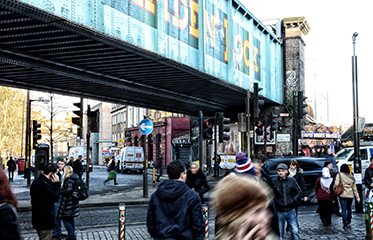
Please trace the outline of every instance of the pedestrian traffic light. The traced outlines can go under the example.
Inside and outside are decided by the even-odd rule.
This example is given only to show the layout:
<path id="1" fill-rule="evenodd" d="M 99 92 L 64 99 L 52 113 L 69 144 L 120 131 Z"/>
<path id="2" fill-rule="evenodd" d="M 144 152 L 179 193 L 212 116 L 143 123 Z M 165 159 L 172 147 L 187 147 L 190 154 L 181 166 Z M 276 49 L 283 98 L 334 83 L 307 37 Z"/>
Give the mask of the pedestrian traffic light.
<path id="1" fill-rule="evenodd" d="M 271 112 L 270 121 L 271 121 L 270 126 L 270 138 L 273 139 L 273 131 L 274 131 L 278 130 L 278 126 L 277 123 L 279 122 L 274 119 L 278 117 L 278 115 L 275 115 L 273 111 Z"/>
<path id="2" fill-rule="evenodd" d="M 225 124 L 229 124 L 230 122 L 230 118 L 224 118 L 224 113 L 219 113 L 219 119 L 218 117 L 219 127 L 219 143 L 222 143 L 223 141 L 227 141 L 231 138 L 230 137 L 228 134 L 224 134 L 230 131 L 230 127 L 229 126 L 225 126 Z"/>
<path id="3" fill-rule="evenodd" d="M 81 97 L 81 101 L 76 103 L 74 103 L 72 104 L 80 109 L 72 112 L 78 116 L 79 117 L 73 117 L 72 119 L 72 123 L 77 125 L 78 127 L 77 135 L 81 138 L 83 138 L 82 135 L 83 135 L 82 130 L 83 124 L 83 100 Z"/>
<path id="4" fill-rule="evenodd" d="M 256 134 L 260 136 L 261 135 L 263 135 L 263 125 L 261 121 L 259 121 L 254 124 L 256 128 L 255 133 L 256 131 Z"/>
<path id="5" fill-rule="evenodd" d="M 308 98 L 304 96 L 304 92 L 302 91 L 298 91 L 298 119 L 303 119 L 303 116 L 307 114 L 309 113 L 303 109 L 308 106 L 304 101 Z"/>
<path id="6" fill-rule="evenodd" d="M 259 118 L 260 112 L 260 107 L 264 105 L 264 100 L 260 100 L 259 97 L 259 91 L 260 91 L 263 89 L 258 87 L 258 83 L 254 83 L 254 87 L 253 104 L 253 116 L 255 119 Z"/>
<path id="7" fill-rule="evenodd" d="M 35 120 L 33 120 L 32 137 L 33 135 L 33 149 L 36 149 L 38 146 L 38 140 L 40 140 L 42 136 L 40 135 L 41 131 L 39 128 L 41 127 L 41 124 L 37 123 L 37 121 Z"/>
<path id="8" fill-rule="evenodd" d="M 202 120 L 203 122 L 202 126 L 203 140 L 211 140 L 213 135 L 213 127 L 215 124 L 215 119 L 213 118 L 205 118 Z"/>

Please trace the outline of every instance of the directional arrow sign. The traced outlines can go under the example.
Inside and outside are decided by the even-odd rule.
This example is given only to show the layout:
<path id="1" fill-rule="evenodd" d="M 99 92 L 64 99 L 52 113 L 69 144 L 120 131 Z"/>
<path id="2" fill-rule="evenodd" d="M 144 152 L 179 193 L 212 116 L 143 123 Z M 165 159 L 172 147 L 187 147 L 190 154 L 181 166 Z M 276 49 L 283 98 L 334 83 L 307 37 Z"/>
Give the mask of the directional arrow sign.
<path id="1" fill-rule="evenodd" d="M 142 134 L 146 135 L 151 133 L 153 130 L 153 124 L 150 120 L 146 119 L 143 119 L 139 124 L 139 130 Z"/>

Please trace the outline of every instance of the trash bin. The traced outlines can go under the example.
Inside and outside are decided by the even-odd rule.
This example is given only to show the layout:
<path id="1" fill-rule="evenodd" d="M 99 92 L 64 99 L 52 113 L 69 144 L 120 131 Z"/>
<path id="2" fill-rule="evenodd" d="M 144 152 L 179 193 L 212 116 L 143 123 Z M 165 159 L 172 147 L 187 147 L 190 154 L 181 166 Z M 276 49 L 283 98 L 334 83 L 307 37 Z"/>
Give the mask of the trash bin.
<path id="1" fill-rule="evenodd" d="M 18 175 L 23 175 L 25 170 L 25 159 L 23 158 L 19 158 L 18 161 Z"/>
<path id="2" fill-rule="evenodd" d="M 366 239 L 372 239 L 373 233 L 373 202 L 366 202 L 365 205 L 365 211 L 366 219 L 365 217 L 366 227 Z"/>

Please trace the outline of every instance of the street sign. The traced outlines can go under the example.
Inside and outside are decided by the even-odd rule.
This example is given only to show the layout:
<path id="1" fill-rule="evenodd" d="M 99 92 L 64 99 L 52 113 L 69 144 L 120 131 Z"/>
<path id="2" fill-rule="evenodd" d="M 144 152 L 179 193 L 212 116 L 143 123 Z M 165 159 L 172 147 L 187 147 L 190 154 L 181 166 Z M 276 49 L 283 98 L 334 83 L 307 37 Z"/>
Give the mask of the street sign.
<path id="1" fill-rule="evenodd" d="M 153 130 L 153 124 L 150 120 L 146 119 L 143 119 L 139 124 L 139 130 L 142 134 L 146 135 L 151 133 Z"/>

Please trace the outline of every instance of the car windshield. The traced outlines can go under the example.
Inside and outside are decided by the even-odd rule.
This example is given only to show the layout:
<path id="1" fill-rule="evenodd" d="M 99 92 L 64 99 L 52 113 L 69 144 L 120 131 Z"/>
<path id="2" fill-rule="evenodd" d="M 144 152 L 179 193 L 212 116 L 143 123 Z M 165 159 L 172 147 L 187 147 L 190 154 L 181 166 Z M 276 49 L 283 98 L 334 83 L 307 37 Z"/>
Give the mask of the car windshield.
<path id="1" fill-rule="evenodd" d="M 336 160 L 342 160 L 346 159 L 352 150 L 353 149 L 344 149 L 340 151 L 336 154 Z"/>

